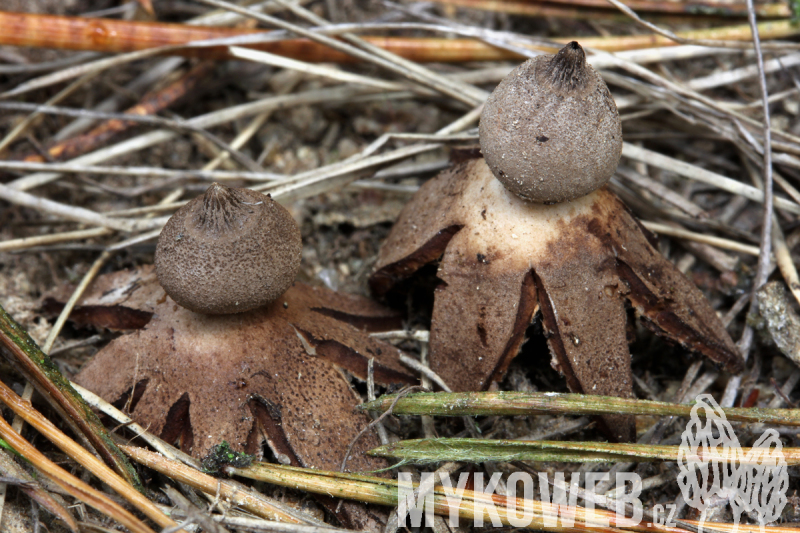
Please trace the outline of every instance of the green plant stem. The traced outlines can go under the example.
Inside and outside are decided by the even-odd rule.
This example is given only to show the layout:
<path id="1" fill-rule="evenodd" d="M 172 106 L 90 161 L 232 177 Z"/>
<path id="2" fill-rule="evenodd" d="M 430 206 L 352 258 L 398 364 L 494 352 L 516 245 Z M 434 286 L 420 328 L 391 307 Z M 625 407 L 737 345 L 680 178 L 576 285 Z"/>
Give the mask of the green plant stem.
<path id="1" fill-rule="evenodd" d="M 107 431 L 95 414 L 82 398 L 71 386 L 51 360 L 37 345 L 24 329 L 0 306 L 0 352 L 12 366 L 22 373 L 26 378 L 71 427 L 73 431 L 87 443 L 128 482 L 140 492 L 144 493 L 144 489 L 136 472 L 127 458 L 114 443 Z"/>
<path id="2" fill-rule="evenodd" d="M 680 446 L 595 442 L 529 441 L 471 439 L 467 438 L 428 439 L 408 440 L 379 447 L 370 451 L 370 455 L 382 456 L 420 464 L 444 461 L 472 462 L 477 463 L 487 461 L 550 461 L 590 463 L 629 461 L 677 460 Z M 687 455 L 687 460 L 747 463 L 751 461 L 760 461 L 760 455 L 750 453 L 753 448 L 742 448 L 738 450 L 710 449 L 699 449 L 696 455 Z M 788 465 L 800 464 L 800 448 L 782 448 L 781 452 Z"/>
<path id="3" fill-rule="evenodd" d="M 416 393 L 401 398 L 391 411 L 397 415 L 467 416 L 484 415 L 488 416 L 509 415 L 561 414 L 584 415 L 617 414 L 668 416 L 690 416 L 693 405 L 590 395 L 558 393 L 486 392 L 470 392 L 466 393 Z M 800 409 L 734 408 L 722 409 L 728 421 L 800 426 Z M 374 401 L 362 404 L 361 409 L 373 411 L 386 411 L 392 404 L 395 395 L 386 395 Z M 697 415 L 702 416 L 703 412 L 699 410 Z"/>
<path id="4" fill-rule="evenodd" d="M 226 468 L 229 474 L 331 496 L 371 503 L 394 506 L 399 503 L 398 481 L 369 476 L 313 470 L 262 463 L 253 463 L 249 468 Z M 620 529 L 614 527 L 616 517 L 611 513 L 600 510 L 594 510 L 608 521 L 604 525 L 594 524 L 591 517 L 581 507 L 575 507 L 575 523 L 571 526 L 559 525 L 556 519 L 546 520 L 545 516 L 553 516 L 539 501 L 515 499 L 513 508 L 509 505 L 511 498 L 469 490 L 458 490 L 458 500 L 450 501 L 446 491 L 439 485 L 433 489 L 434 514 L 456 516 L 469 520 L 475 520 L 480 513 L 489 522 L 489 516 L 482 504 L 490 503 L 497 508 L 498 517 L 503 524 L 511 525 L 508 514 L 510 508 L 522 510 L 526 504 L 530 512 L 530 528 L 559 533 L 621 533 Z M 419 483 L 413 483 L 415 489 L 419 487 Z"/>

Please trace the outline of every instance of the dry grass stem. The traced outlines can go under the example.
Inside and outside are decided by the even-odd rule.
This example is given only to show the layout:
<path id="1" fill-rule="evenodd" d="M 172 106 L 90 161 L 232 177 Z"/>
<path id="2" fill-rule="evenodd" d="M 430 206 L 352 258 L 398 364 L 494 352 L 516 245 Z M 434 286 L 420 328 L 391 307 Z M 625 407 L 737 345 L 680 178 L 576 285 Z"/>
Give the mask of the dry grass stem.
<path id="1" fill-rule="evenodd" d="M 11 239 L 4 241 L 0 241 L 0 252 L 8 252 L 21 250 L 32 247 L 86 239 L 105 236 L 113 234 L 113 230 L 105 228 L 94 228 L 91 229 L 57 233 L 16 239 Z"/>
<path id="2" fill-rule="evenodd" d="M 13 128 L 0 142 L 0 155 L 4 152 L 8 146 L 18 138 L 41 116 L 42 112 L 37 110 L 31 114 Z M 45 105 L 50 106 L 55 105 L 75 92 L 96 77 L 98 73 L 93 72 L 85 75 L 79 79 L 73 82 L 48 100 Z"/>
<path id="3" fill-rule="evenodd" d="M 411 340 L 421 342 L 429 342 L 430 332 L 428 331 L 420 330 L 410 331 L 401 330 L 397 331 L 377 332 L 369 334 L 373 337 L 388 340 Z"/>
<path id="4" fill-rule="evenodd" d="M 512 462 L 513 461 L 599 463 L 626 461 L 676 461 L 680 446 L 642 444 L 548 441 L 529 441 L 445 438 L 411 440 L 385 445 L 370 451 L 370 454 L 422 465 L 446 461 L 477 463 L 488 461 Z M 738 455 L 723 446 L 701 448 L 696 455 L 690 455 L 688 460 L 698 463 L 712 462 L 717 463 L 756 464 L 762 459 L 753 454 L 754 448 L 741 448 L 742 455 Z M 788 466 L 800 464 L 800 448 L 785 448 L 780 449 Z"/>
<path id="5" fill-rule="evenodd" d="M 474 106 L 484 102 L 489 93 L 468 83 L 446 77 L 416 62 L 403 58 L 369 42 L 351 33 L 341 34 L 341 38 L 361 49 L 373 57 L 376 64 L 384 64 L 391 70 L 413 81 L 445 93 L 452 92 L 457 99 L 469 105 Z M 301 6 L 285 0 L 274 0 L 279 4 L 301 17 L 315 24 L 323 25 L 329 22 Z"/>
<path id="6" fill-rule="evenodd" d="M 504 2 L 499 6 L 495 2 L 482 0 L 434 0 L 438 3 L 453 6 L 471 7 L 476 9 L 528 16 L 539 16 L 543 7 L 534 3 L 512 0 Z M 679 5 L 646 0 L 634 0 L 627 3 L 639 10 L 657 13 L 691 13 L 701 6 L 705 7 L 709 4 L 700 4 L 693 2 L 686 2 Z M 766 17 L 784 17 L 791 16 L 787 6 L 777 3 L 763 3 L 756 7 L 758 15 Z M 735 4 L 727 4 L 730 10 L 720 13 L 716 16 L 741 16 L 747 12 L 739 2 Z M 578 4 L 584 7 L 603 8 L 609 7 L 605 0 L 583 1 Z M 573 2 L 558 0 L 552 3 L 571 6 Z M 597 11 L 590 11 L 591 15 L 596 16 Z"/>
<path id="7" fill-rule="evenodd" d="M 142 233 L 121 241 L 107 247 L 106 250 L 109 252 L 117 251 L 158 238 L 161 232 L 161 227 L 157 227 L 159 228 Z M 167 220 L 161 219 L 165 222 Z"/>
<path id="8" fill-rule="evenodd" d="M 185 180 L 196 179 L 208 181 L 242 180 L 255 181 L 272 181 L 286 179 L 285 175 L 269 172 L 230 171 L 224 170 L 177 170 L 154 167 L 141 167 L 133 166 L 129 167 L 82 165 L 71 163 L 47 163 L 20 161 L 0 161 L 0 169 L 12 171 L 57 173 L 114 175 L 123 176 L 138 176 L 169 179 L 174 180 L 181 179 Z M 231 147 L 235 147 L 235 143 L 231 143 Z"/>
<path id="9" fill-rule="evenodd" d="M 705 77 L 692 79 L 687 84 L 690 88 L 699 91 L 737 83 L 759 76 L 759 68 L 757 64 L 730 70 L 715 73 Z M 800 64 L 800 54 L 795 53 L 793 54 L 787 54 L 775 59 L 764 62 L 763 68 L 765 73 L 770 73 L 787 69 Z"/>
<path id="10" fill-rule="evenodd" d="M 133 460 L 149 468 L 167 475 L 172 479 L 200 490 L 212 496 L 216 495 L 230 503 L 265 519 L 298 524 L 305 523 L 300 519 L 275 506 L 260 494 L 248 488 L 241 486 L 236 483 L 217 479 L 176 461 L 168 459 L 156 453 L 133 446 L 121 446 L 122 450 Z"/>
<path id="11" fill-rule="evenodd" d="M 440 92 L 465 103 L 474 105 L 484 100 L 487 94 L 474 87 L 464 84 L 456 84 L 417 65 L 410 70 L 392 61 L 373 53 L 366 52 L 360 49 L 317 32 L 307 30 L 299 26 L 271 16 L 262 14 L 219 0 L 199 0 L 204 3 L 250 16 L 262 22 L 294 33 L 320 43 L 357 58 L 380 66 L 436 91 Z"/>
<path id="12" fill-rule="evenodd" d="M 764 62 L 761 50 L 761 43 L 752 0 L 747 0 L 748 14 L 757 61 L 759 76 L 759 88 L 763 105 L 764 116 L 763 125 L 763 147 L 760 151 L 763 155 L 763 182 L 761 186 L 764 198 L 763 202 L 764 206 L 760 239 L 760 252 L 750 300 L 750 313 L 755 314 L 758 310 L 758 299 L 757 290 L 766 282 L 770 272 L 770 259 L 772 242 L 773 208 L 778 206 L 778 199 L 773 199 L 772 149 L 771 138 L 772 134 L 771 127 L 768 92 L 764 70 Z M 726 386 L 720 405 L 727 407 L 733 405 L 741 384 L 742 376 L 738 375 L 730 378 Z M 741 337 L 738 343 L 738 347 L 745 360 L 749 358 L 753 335 L 751 324 L 746 324 Z"/>
<path id="13" fill-rule="evenodd" d="M 363 410 L 386 411 L 391 407 L 395 415 L 472 416 L 508 416 L 546 414 L 594 415 L 608 413 L 663 416 L 690 416 L 693 405 L 634 399 L 577 394 L 504 391 L 506 392 L 421 393 L 404 396 L 398 400 L 395 395 L 386 395 L 377 400 L 362 405 Z M 800 410 L 794 409 L 724 408 L 723 412 L 728 420 L 754 423 L 759 422 L 800 427 Z"/>
<path id="14" fill-rule="evenodd" d="M 162 226 L 166 221 L 148 221 L 121 219 L 113 219 L 87 209 L 75 206 L 71 206 L 14 189 L 9 186 L 0 184 L 0 199 L 5 200 L 11 204 L 28 207 L 56 217 L 62 220 L 67 220 L 95 226 L 99 226 L 125 232 L 142 231 Z"/>
<path id="15" fill-rule="evenodd" d="M 673 205 L 690 216 L 697 218 L 704 218 L 708 217 L 708 213 L 698 205 L 683 196 L 657 181 L 643 175 L 628 167 L 622 166 L 617 168 L 616 173 L 635 185 L 648 191 L 665 202 Z"/>
<path id="16" fill-rule="evenodd" d="M 800 279 L 789 248 L 787 245 L 784 235 L 776 219 L 773 223 L 772 235 L 774 255 L 776 263 L 790 291 L 794 296 L 796 301 L 800 304 Z"/>
<path id="17" fill-rule="evenodd" d="M 238 58 L 282 68 L 294 70 L 309 75 L 325 78 L 344 83 L 350 83 L 390 91 L 394 91 L 406 89 L 404 85 L 350 73 L 334 68 L 316 65 L 283 57 L 265 52 L 239 47 L 229 47 L 232 56 Z"/>
<path id="18" fill-rule="evenodd" d="M 92 392 L 71 381 L 71 384 L 90 406 L 109 416 L 117 423 L 123 425 L 137 437 L 141 438 L 161 454 L 170 459 L 177 460 L 181 460 L 196 468 L 200 467 L 200 463 L 189 456 L 167 445 L 160 439 L 151 434 L 121 411 Z"/>
<path id="19" fill-rule="evenodd" d="M 655 33 L 673 41 L 683 44 L 692 44 L 705 46 L 738 48 L 742 49 L 750 47 L 749 43 L 744 43 L 736 41 L 723 41 L 711 39 L 694 39 L 682 37 L 670 31 L 648 22 L 640 18 L 633 10 L 623 3 L 618 0 L 606 0 L 641 25 Z M 753 22 L 752 27 L 754 32 L 758 32 L 757 27 Z M 748 13 L 754 15 L 752 9 L 748 9 Z M 780 49 L 780 44 L 777 48 Z"/>
<path id="20" fill-rule="evenodd" d="M 108 516 L 112 517 L 134 533 L 155 533 L 131 513 L 105 495 L 69 473 L 51 461 L 42 453 L 16 433 L 4 419 L 0 416 L 0 437 L 4 440 L 16 451 L 27 459 L 35 468 L 63 490 L 88 505 Z M 165 525 L 176 525 L 172 520 L 166 519 Z M 147 504 L 152 505 L 147 499 Z"/>
<path id="21" fill-rule="evenodd" d="M 271 97 L 230 107 L 186 120 L 185 125 L 196 128 L 208 128 L 264 112 L 296 106 L 345 101 L 365 91 L 349 87 L 333 88 L 307 91 L 290 95 Z M 156 130 L 73 159 L 71 163 L 82 165 L 91 165 L 166 142 L 175 137 L 175 133 L 171 131 Z M 22 191 L 43 185 L 61 178 L 59 173 L 37 173 L 12 181 L 7 187 Z"/>
<path id="22" fill-rule="evenodd" d="M 441 377 L 431 370 L 428 366 L 424 365 L 416 359 L 405 355 L 401 355 L 401 361 L 407 366 L 418 372 L 423 376 L 432 382 L 437 384 L 444 392 L 452 392 L 449 386 L 443 381 Z"/>
<path id="23" fill-rule="evenodd" d="M 576 518 L 573 527 L 560 524 L 553 507 L 537 500 L 527 500 L 517 499 L 512 506 L 508 497 L 467 490 L 436 486 L 434 490 L 434 513 L 447 516 L 452 513 L 465 519 L 474 520 L 476 512 L 489 513 L 486 509 L 475 503 L 491 503 L 497 508 L 502 524 L 511 525 L 507 512 L 521 513 L 523 509 L 534 519 L 530 527 L 546 531 L 572 533 L 593 531 L 597 533 L 620 533 L 624 530 L 679 533 L 686 530 L 679 528 L 668 528 L 655 524 L 642 527 L 621 525 L 618 529 L 619 520 L 615 513 L 596 509 L 592 512 L 582 507 L 569 507 L 563 510 Z M 314 493 L 339 495 L 345 498 L 387 505 L 396 505 L 398 492 L 397 482 L 370 476 L 313 470 L 262 463 L 255 463 L 247 468 L 228 468 L 230 474 L 290 487 L 300 487 Z M 714 530 L 729 532 L 735 531 L 735 525 L 715 522 L 713 526 Z M 757 525 L 737 524 L 741 533 L 754 533 L 760 530 Z M 793 533 L 792 527 L 776 527 L 769 530 L 775 533 Z M 696 531 L 698 521 L 681 521 L 690 525 L 692 531 Z M 420 484 L 414 483 L 412 488 L 417 489 Z"/>
<path id="24" fill-rule="evenodd" d="M 69 299 L 65 304 L 55 323 L 51 329 L 41 349 L 45 354 L 49 354 L 56 340 L 74 307 L 88 286 L 95 278 L 100 270 L 111 256 L 111 252 L 103 252 L 93 264 L 81 280 L 74 290 Z"/>
<path id="25" fill-rule="evenodd" d="M 34 409 L 30 403 L 23 401 L 10 389 L 0 382 L 0 400 L 66 454 L 95 475 L 140 511 L 162 527 L 171 527 L 177 524 L 167 517 L 149 500 L 93 455 L 64 434 L 40 413 Z M 0 418 L 0 436 L 26 457 L 38 457 L 34 448 L 29 445 Z M 110 508 L 119 510 L 112 514 L 125 525 L 135 531 L 149 532 L 151 531 L 135 519 L 124 523 L 121 517 L 131 515 L 114 504 L 101 510 Z M 53 481 L 53 468 L 44 466 L 51 462 L 42 456 L 43 462 L 37 467 L 43 470 Z M 89 485 L 80 482 L 69 484 L 85 492 Z M 64 472 L 62 479 L 70 479 L 73 477 Z M 89 488 L 88 494 L 98 494 L 93 489 Z M 17 445 L 25 447 L 22 451 Z M 9 432 L 14 434 L 9 437 Z M 87 501 L 91 505 L 96 505 Z"/>
<path id="26" fill-rule="evenodd" d="M 623 146 L 622 156 L 636 161 L 640 161 L 652 166 L 666 170 L 687 178 L 695 180 L 744 197 L 755 202 L 764 203 L 764 192 L 756 188 L 699 167 L 626 142 Z M 800 205 L 782 198 L 775 198 L 775 207 L 793 214 L 800 214 Z"/>
<path id="27" fill-rule="evenodd" d="M 750 255 L 758 257 L 760 253 L 759 247 L 746 245 L 736 241 L 690 231 L 672 225 L 650 221 L 642 221 L 642 225 L 655 233 L 710 245 L 716 247 Z"/>
<path id="28" fill-rule="evenodd" d="M 13 483 L 34 501 L 62 520 L 73 533 L 78 533 L 78 525 L 73 516 L 59 503 L 22 467 L 16 462 L 8 451 L 0 448 L 0 472 L 5 482 L 0 487 L 0 515 L 1 517 L 6 493 L 5 489 L 10 480 L 17 480 Z"/>
<path id="29" fill-rule="evenodd" d="M 253 189 L 268 193 L 277 201 L 285 203 L 340 188 L 359 178 L 361 172 L 369 172 L 374 168 L 386 165 L 439 148 L 440 144 L 423 144 L 400 148 L 387 153 L 358 160 L 352 163 L 342 165 L 327 172 L 312 171 L 301 174 L 281 182 L 253 187 Z"/>
<path id="30" fill-rule="evenodd" d="M 221 523 L 227 526 L 245 529 L 249 531 L 262 531 L 278 533 L 342 533 L 349 530 L 333 527 L 312 526 L 252 518 L 226 515 L 214 518 Z"/>
<path id="31" fill-rule="evenodd" d="M 198 460 L 166 443 L 136 423 L 128 416 L 92 392 L 85 389 L 76 384 L 72 384 L 88 404 L 109 416 L 159 452 L 160 456 L 151 452 L 145 452 L 157 456 L 170 463 L 161 462 L 167 473 L 172 471 L 171 465 L 182 465 L 186 467 L 180 471 L 183 476 L 189 479 L 188 484 L 193 487 L 204 491 L 212 500 L 217 496 L 216 480 L 207 475 L 200 472 L 202 466 Z M 240 500 L 245 501 L 254 513 L 269 519 L 299 524 L 306 524 L 311 523 L 315 527 L 321 526 L 307 516 L 248 489 L 243 489 L 245 494 L 237 495 L 236 485 L 230 483 L 225 487 L 230 487 L 233 495 Z M 127 449 L 123 446 L 123 450 L 127 453 Z"/>

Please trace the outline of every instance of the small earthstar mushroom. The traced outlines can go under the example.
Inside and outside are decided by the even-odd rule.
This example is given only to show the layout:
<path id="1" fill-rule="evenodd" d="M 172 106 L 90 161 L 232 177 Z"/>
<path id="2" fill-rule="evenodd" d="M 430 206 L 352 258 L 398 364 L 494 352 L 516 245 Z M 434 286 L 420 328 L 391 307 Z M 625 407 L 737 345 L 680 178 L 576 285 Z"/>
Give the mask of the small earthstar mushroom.
<path id="1" fill-rule="evenodd" d="M 403 367 L 398 348 L 369 336 L 368 331 L 396 330 L 401 324 L 398 314 L 366 299 L 294 282 L 302 250 L 300 232 L 289 213 L 269 197 L 251 190 L 230 188 L 215 183 L 203 194 L 176 212 L 162 231 L 156 250 L 155 267 L 145 266 L 134 272 L 121 272 L 96 281 L 102 302 L 75 311 L 83 315 L 120 316 L 142 329 L 114 340 L 80 371 L 76 381 L 129 411 L 134 420 L 185 452 L 201 458 L 223 441 L 233 450 L 261 456 L 265 442 L 277 460 L 288 465 L 338 470 L 347 455 L 347 468 L 361 470 L 384 470 L 389 464 L 364 454 L 379 443 L 377 433 L 369 428 L 369 418 L 354 409 L 363 400 L 350 381 L 372 379 L 383 386 L 414 383 L 418 380 Z M 361 531 L 383 531 L 388 517 L 380 508 L 321 496 L 320 501 L 346 527 Z"/>
<path id="2" fill-rule="evenodd" d="M 551 354 L 551 365 L 564 375 L 570 390 L 594 395 L 633 397 L 633 378 L 627 336 L 628 308 L 633 308 L 646 327 L 693 352 L 702 354 L 733 372 L 741 371 L 744 362 L 721 322 L 701 292 L 654 248 L 654 239 L 614 194 L 604 187 L 620 159 L 622 136 L 616 107 L 603 81 L 586 63 L 582 48 L 573 41 L 554 56 L 540 56 L 523 64 L 498 86 L 487 102 L 480 123 L 480 145 L 485 158 L 464 161 L 424 184 L 405 208 L 382 247 L 370 283 L 373 293 L 380 296 L 409 289 L 406 281 L 424 265 L 440 259 L 430 329 L 430 366 L 455 391 L 484 390 L 502 379 L 511 360 L 517 355 L 534 318 L 539 314 Z M 601 428 L 614 440 L 626 441 L 635 438 L 635 424 L 632 416 L 606 415 L 599 420 Z"/>
<path id="3" fill-rule="evenodd" d="M 402 327 L 401 315 L 367 299 L 297 282 L 272 303 L 243 313 L 214 315 L 196 313 L 174 303 L 159 284 L 152 264 L 100 276 L 80 299 L 71 317 L 80 317 L 81 324 L 106 327 L 111 324 L 134 331 L 115 339 L 82 368 L 74 380 L 124 410 L 137 422 L 168 443 L 198 458 L 206 456 L 216 445 L 226 441 L 232 450 L 262 458 L 266 447 L 279 462 L 310 468 L 338 470 L 348 453 L 347 468 L 352 471 L 382 470 L 390 466 L 385 460 L 364 454 L 381 443 L 375 430 L 369 428 L 370 418 L 355 409 L 363 399 L 353 384 L 371 379 L 384 387 L 417 383 L 417 378 L 403 366 L 399 349 L 368 334 L 373 331 L 390 331 Z M 379 508 L 324 497 L 319 500 L 338 518 L 342 525 L 360 531 L 384 531 L 387 515 Z M 65 287 L 53 296 L 54 312 L 58 313 L 74 288 Z"/>
<path id="4" fill-rule="evenodd" d="M 187 309 L 203 314 L 220 314 L 239 313 L 263 306 L 275 300 L 293 284 L 300 265 L 302 247 L 300 231 L 288 211 L 269 197 L 248 189 L 230 188 L 214 182 L 204 193 L 181 208 L 170 218 L 159 237 L 155 258 L 156 270 L 159 282 L 172 299 Z"/>

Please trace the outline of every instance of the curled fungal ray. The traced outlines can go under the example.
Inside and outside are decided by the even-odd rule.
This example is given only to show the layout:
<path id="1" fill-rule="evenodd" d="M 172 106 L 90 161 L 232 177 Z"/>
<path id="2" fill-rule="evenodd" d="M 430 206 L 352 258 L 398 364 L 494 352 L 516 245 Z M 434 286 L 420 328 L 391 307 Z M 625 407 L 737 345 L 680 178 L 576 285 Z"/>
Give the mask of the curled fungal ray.
<path id="1" fill-rule="evenodd" d="M 119 272 L 97 281 L 97 289 L 81 303 L 90 306 L 126 307 L 153 313 L 153 317 L 144 328 L 120 337 L 101 350 L 82 370 L 74 380 L 121 407 L 126 406 L 133 419 L 153 433 L 197 457 L 205 456 L 213 446 L 227 440 L 233 449 L 258 455 L 265 440 L 279 461 L 295 465 L 338 471 L 348 447 L 371 419 L 354 409 L 362 400 L 350 385 L 351 378 L 366 380 L 369 359 L 374 358 L 374 381 L 385 385 L 416 383 L 416 379 L 399 362 L 399 349 L 371 337 L 364 331 L 399 328 L 399 315 L 369 300 L 297 283 L 271 305 L 235 315 L 199 315 L 179 306 L 158 286 L 151 266 L 127 273 Z M 380 512 L 352 502 L 339 506 L 322 501 L 347 525 L 364 531 L 379 528 Z M 362 453 L 380 444 L 374 432 L 369 430 L 356 444 L 347 462 L 347 471 L 377 470 L 389 465 Z M 123 287 L 111 301 L 104 295 L 109 286 Z"/>
<path id="2" fill-rule="evenodd" d="M 524 341 L 525 330 L 539 309 L 552 357 L 552 365 L 564 375 L 571 390 L 591 394 L 632 397 L 632 371 L 626 333 L 626 306 L 631 304 L 646 326 L 657 334 L 704 355 L 733 372 L 742 370 L 743 361 L 726 331 L 702 293 L 653 247 L 645 230 L 615 195 L 603 189 L 564 204 L 546 205 L 527 203 L 506 190 L 494 177 L 483 159 L 474 159 L 458 165 L 426 183 L 401 214 L 385 244 L 370 280 L 373 292 L 382 296 L 425 264 L 441 258 L 431 326 L 431 367 L 455 390 L 483 390 L 499 380 Z M 633 417 L 612 415 L 601 417 L 608 436 L 618 440 L 631 440 L 635 433 Z"/>

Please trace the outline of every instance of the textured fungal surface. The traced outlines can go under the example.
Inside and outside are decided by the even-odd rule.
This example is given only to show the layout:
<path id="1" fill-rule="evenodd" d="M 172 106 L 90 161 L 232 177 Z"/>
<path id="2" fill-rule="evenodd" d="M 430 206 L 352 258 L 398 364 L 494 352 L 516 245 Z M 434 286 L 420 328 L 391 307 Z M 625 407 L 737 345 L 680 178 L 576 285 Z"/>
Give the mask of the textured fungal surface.
<path id="1" fill-rule="evenodd" d="M 402 327 L 398 314 L 369 300 L 297 283 L 271 305 L 233 315 L 202 315 L 178 306 L 159 285 L 153 267 L 148 266 L 99 277 L 75 310 L 89 324 L 96 318 L 106 321 L 108 313 L 125 318 L 131 310 L 153 315 L 145 328 L 120 337 L 98 352 L 74 380 L 130 413 L 131 418 L 165 440 L 198 457 L 206 455 L 212 446 L 226 440 L 234 450 L 259 455 L 265 441 L 278 461 L 288 464 L 338 471 L 350 443 L 371 420 L 353 409 L 362 401 L 351 386 L 351 379 L 366 380 L 369 360 L 374 359 L 374 382 L 387 385 L 417 383 L 399 361 L 399 349 L 370 337 L 366 331 L 384 331 Z M 321 501 L 345 526 L 364 531 L 381 530 L 386 519 L 384 510 L 351 501 L 340 505 L 335 499 L 322 497 Z M 375 433 L 369 430 L 358 440 L 347 462 L 347 471 L 375 470 L 388 466 L 384 460 L 366 456 L 363 452 L 380 445 Z"/>
<path id="2" fill-rule="evenodd" d="M 342 372 L 366 379 L 368 359 L 375 358 L 374 376 L 377 383 L 413 383 L 413 377 L 400 365 L 396 348 L 372 338 L 355 326 L 383 329 L 399 326 L 397 314 L 367 300 L 297 283 L 274 304 L 243 314 L 216 316 L 201 315 L 182 308 L 161 291 L 150 291 L 156 281 L 151 267 L 134 270 L 126 297 L 138 309 L 153 312 L 153 319 L 142 329 L 120 337 L 99 352 L 82 370 L 75 380 L 113 402 L 124 400 L 135 390 L 130 406 L 133 418 L 170 442 L 178 442 L 182 449 L 199 457 L 207 453 L 212 446 L 226 439 L 234 449 L 257 453 L 262 433 L 278 453 L 287 456 L 294 464 L 338 470 L 347 445 L 369 419 L 352 411 L 360 401 Z M 376 467 L 356 452 L 348 463 L 356 470 Z M 367 449 L 376 443 L 374 436 L 366 436 L 356 449 Z M 138 291 L 149 296 L 145 300 L 133 297 Z M 95 304 L 91 294 L 80 303 Z M 262 412 L 269 414 L 268 420 L 260 420 Z"/>
<path id="3" fill-rule="evenodd" d="M 79 373 L 75 381 L 129 412 L 132 418 L 153 433 L 197 457 L 205 456 L 213 446 L 226 440 L 234 450 L 260 455 L 264 441 L 279 461 L 288 464 L 338 471 L 348 447 L 371 419 L 354 409 L 362 400 L 351 386 L 351 380 L 366 380 L 369 359 L 374 358 L 374 381 L 383 385 L 416 383 L 416 379 L 399 363 L 399 349 L 368 336 L 367 331 L 396 329 L 402 326 L 397 313 L 366 299 L 297 283 L 271 305 L 235 315 L 201 315 L 177 305 L 158 285 L 153 267 L 144 267 L 101 277 L 76 309 L 107 307 L 114 313 L 125 307 L 151 313 L 153 318 L 144 328 L 120 337 L 101 350 Z M 381 513 L 354 502 L 338 507 L 335 501 L 327 506 L 349 527 L 373 531 Z M 381 444 L 372 430 L 358 440 L 347 462 L 347 471 L 375 470 L 388 466 L 384 460 L 365 456 L 363 452 Z M 107 296 L 112 285 L 115 298 Z"/>
<path id="4" fill-rule="evenodd" d="M 511 191 L 527 200 L 539 203 L 557 203 L 580 197 L 604 185 L 611 177 L 618 163 L 622 147 L 621 123 L 615 103 L 604 81 L 586 62 L 584 52 L 578 43 L 572 42 L 555 55 L 538 56 L 520 65 L 500 83 L 487 100 L 480 122 L 481 150 L 494 174 Z"/>
<path id="5" fill-rule="evenodd" d="M 528 203 L 505 189 L 482 159 L 474 159 L 451 168 L 425 184 L 403 211 L 383 246 L 370 282 L 373 292 L 381 296 L 425 264 L 440 259 L 431 328 L 431 366 L 455 391 L 484 390 L 501 377 L 524 341 L 525 330 L 539 310 L 552 356 L 552 365 L 564 375 L 571 390 L 590 394 L 632 397 L 632 369 L 626 334 L 626 305 L 631 305 L 645 324 L 656 333 L 737 372 L 743 363 L 731 340 L 702 293 L 653 247 L 644 230 L 616 196 L 603 189 L 565 204 L 548 205 Z M 631 416 L 607 416 L 602 418 L 609 436 L 618 440 L 632 440 L 635 427 Z"/>
<path id="6" fill-rule="evenodd" d="M 215 183 L 202 195 L 189 202 L 172 216 L 162 231 L 158 242 L 155 261 L 159 281 L 170 296 L 183 307 L 200 313 L 213 314 L 238 313 L 264 305 L 278 298 L 293 282 L 299 268 L 302 245 L 299 230 L 288 211 L 269 197 L 252 190 L 231 188 Z"/>

